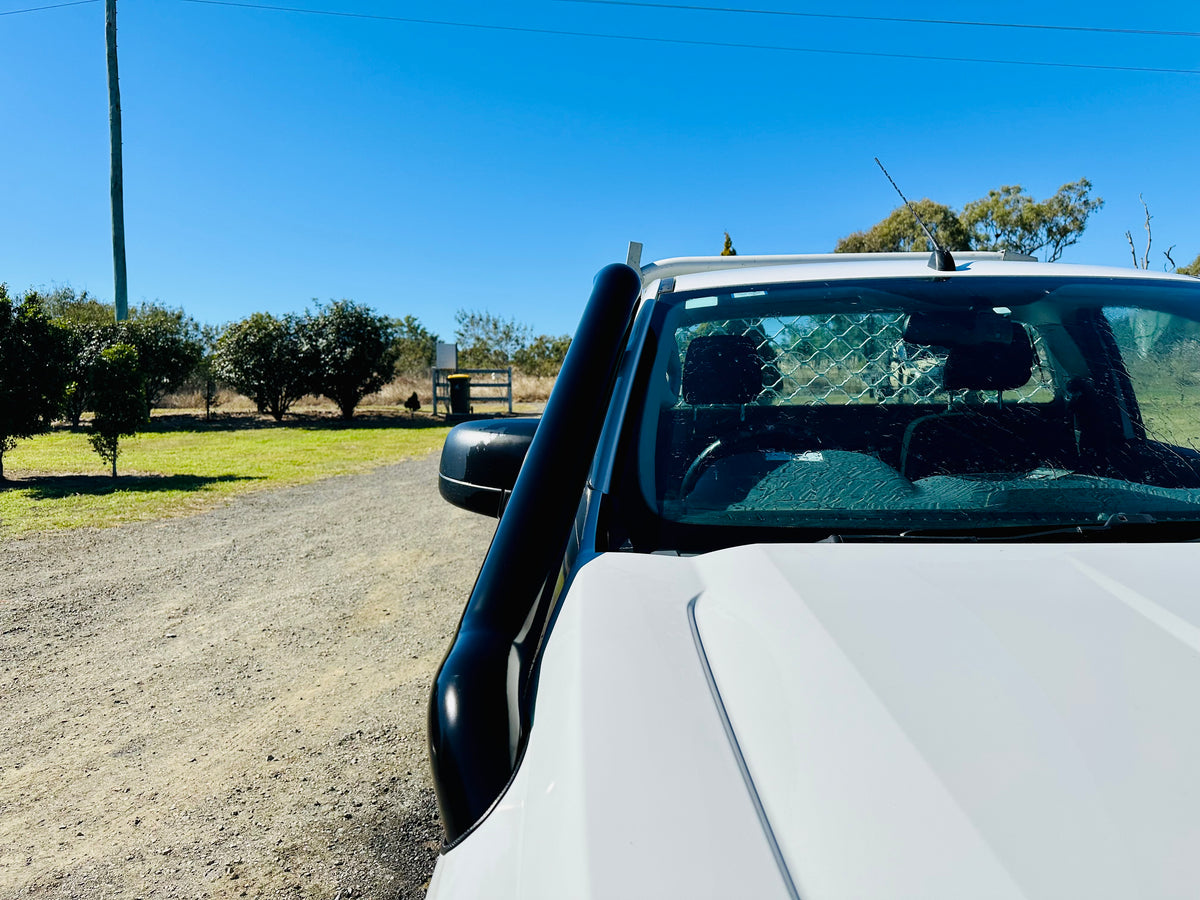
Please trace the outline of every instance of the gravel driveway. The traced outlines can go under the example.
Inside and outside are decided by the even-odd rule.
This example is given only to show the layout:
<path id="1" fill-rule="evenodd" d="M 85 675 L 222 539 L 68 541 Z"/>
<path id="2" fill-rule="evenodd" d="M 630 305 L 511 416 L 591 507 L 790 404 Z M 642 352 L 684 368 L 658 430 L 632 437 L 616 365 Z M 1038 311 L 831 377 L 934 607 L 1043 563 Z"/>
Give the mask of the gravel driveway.
<path id="1" fill-rule="evenodd" d="M 495 522 L 456 510 L 436 495 L 436 454 L 363 474 L 243 497 L 218 510 L 183 518 L 96 531 L 75 531 L 0 543 L 0 897 L 76 898 L 227 897 L 420 897 L 432 869 L 439 834 L 424 744 L 425 710 L 431 676 L 448 644 Z"/>

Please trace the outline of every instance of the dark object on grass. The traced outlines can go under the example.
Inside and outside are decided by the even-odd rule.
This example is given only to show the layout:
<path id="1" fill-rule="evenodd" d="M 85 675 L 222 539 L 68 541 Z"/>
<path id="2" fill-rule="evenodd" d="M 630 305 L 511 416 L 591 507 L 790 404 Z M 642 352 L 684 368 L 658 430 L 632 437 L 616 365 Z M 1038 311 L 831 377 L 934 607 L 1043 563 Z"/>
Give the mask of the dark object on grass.
<path id="1" fill-rule="evenodd" d="M 411 395 L 404 403 L 404 407 L 410 411 L 410 416 L 421 408 L 421 405 L 416 390 Z"/>

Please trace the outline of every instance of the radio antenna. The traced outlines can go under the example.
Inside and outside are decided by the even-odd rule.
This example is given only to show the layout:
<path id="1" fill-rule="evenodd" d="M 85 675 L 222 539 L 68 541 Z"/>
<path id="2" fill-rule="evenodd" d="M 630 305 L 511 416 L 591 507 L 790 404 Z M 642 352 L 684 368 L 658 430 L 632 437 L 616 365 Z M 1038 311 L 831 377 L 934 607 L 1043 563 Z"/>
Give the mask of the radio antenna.
<path id="1" fill-rule="evenodd" d="M 934 249 L 927 265 L 938 271 L 956 271 L 956 264 L 949 250 L 941 245 L 932 232 L 922 220 L 913 206 L 908 200 L 877 157 L 874 157 L 875 161 L 885 176 L 899 195 Z"/>

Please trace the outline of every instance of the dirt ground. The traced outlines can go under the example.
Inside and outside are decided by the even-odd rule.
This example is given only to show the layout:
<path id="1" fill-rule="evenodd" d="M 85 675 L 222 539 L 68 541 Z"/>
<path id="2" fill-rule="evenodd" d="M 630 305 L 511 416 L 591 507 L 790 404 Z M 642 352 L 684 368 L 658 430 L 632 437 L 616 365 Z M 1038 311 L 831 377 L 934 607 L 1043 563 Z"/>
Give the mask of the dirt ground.
<path id="1" fill-rule="evenodd" d="M 0 543 L 0 898 L 390 898 L 423 896 L 440 834 L 430 784 L 424 737 L 426 701 L 433 673 L 448 643 L 495 523 L 452 508 L 437 497 L 435 455 L 359 475 L 241 497 L 225 507 L 190 517 L 109 529 L 66 532 Z"/>

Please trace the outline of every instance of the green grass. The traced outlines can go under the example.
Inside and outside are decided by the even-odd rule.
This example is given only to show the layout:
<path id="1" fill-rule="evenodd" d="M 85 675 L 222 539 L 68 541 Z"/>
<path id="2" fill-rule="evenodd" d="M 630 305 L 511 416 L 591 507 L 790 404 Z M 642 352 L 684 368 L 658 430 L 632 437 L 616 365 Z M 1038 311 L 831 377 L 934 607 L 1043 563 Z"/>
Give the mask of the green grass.
<path id="1" fill-rule="evenodd" d="M 122 441 L 118 463 L 119 478 L 112 479 L 107 465 L 93 452 L 85 431 L 58 430 L 26 440 L 4 455 L 5 482 L 0 483 L 0 539 L 65 528 L 101 527 L 191 513 L 211 507 L 244 492 L 298 484 L 369 469 L 427 453 L 440 447 L 448 430 L 438 419 L 369 413 L 347 424 L 322 416 L 301 417 L 279 425 L 257 416 L 226 416 L 211 424 L 191 415 L 156 416 L 147 432 Z"/>
<path id="2" fill-rule="evenodd" d="M 1193 448 L 1200 447 L 1200 391 L 1197 381 L 1200 359 L 1183 358 L 1169 354 L 1160 354 L 1143 359 L 1138 357 L 1133 350 L 1126 350 L 1124 354 L 1143 420 L 1150 437 L 1168 443 Z"/>

